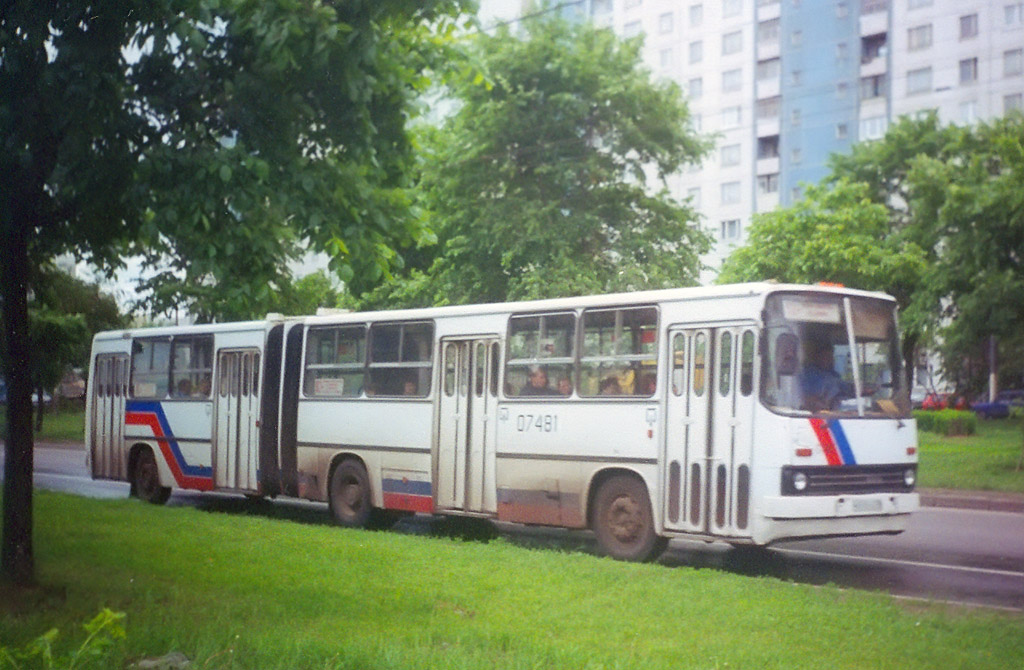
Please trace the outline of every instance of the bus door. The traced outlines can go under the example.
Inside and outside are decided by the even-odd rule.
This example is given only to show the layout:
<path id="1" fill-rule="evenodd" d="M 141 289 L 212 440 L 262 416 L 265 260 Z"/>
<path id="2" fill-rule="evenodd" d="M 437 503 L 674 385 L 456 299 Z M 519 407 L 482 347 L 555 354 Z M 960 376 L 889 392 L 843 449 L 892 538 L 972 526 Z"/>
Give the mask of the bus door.
<path id="1" fill-rule="evenodd" d="M 756 333 L 754 326 L 729 326 L 716 328 L 670 331 L 672 377 L 669 389 L 665 478 L 666 482 L 665 520 L 667 528 L 727 536 L 742 536 L 749 524 L 751 459 L 757 372 Z"/>
<path id="2" fill-rule="evenodd" d="M 709 441 L 709 416 L 711 404 L 708 389 L 710 343 L 712 339 L 712 331 L 708 329 L 673 329 L 669 331 L 670 362 L 671 368 L 666 417 L 666 441 L 663 473 L 666 479 L 664 488 L 666 492 L 663 511 L 666 528 L 694 532 L 703 532 L 706 526 L 707 452 Z"/>
<path id="3" fill-rule="evenodd" d="M 441 344 L 443 378 L 439 398 L 435 497 L 437 508 L 483 513 L 496 513 L 495 480 L 495 442 L 498 375 L 500 368 L 500 346 L 497 338 L 475 338 L 471 339 L 444 339 Z"/>
<path id="4" fill-rule="evenodd" d="M 729 326 L 714 330 L 715 348 L 712 357 L 713 365 L 711 394 L 712 404 L 711 439 L 709 445 L 709 532 L 717 535 L 740 536 L 746 534 L 749 522 L 754 409 L 756 402 L 756 329 L 752 326 Z"/>
<path id="5" fill-rule="evenodd" d="M 91 407 L 91 428 L 90 441 L 92 472 L 93 478 L 125 479 L 127 475 L 123 446 L 125 407 L 130 369 L 128 356 L 124 354 L 101 354 L 96 357 L 94 377 L 89 383 L 92 390 Z"/>
<path id="6" fill-rule="evenodd" d="M 258 349 L 218 350 L 215 398 L 213 453 L 214 487 L 220 489 L 254 491 L 258 490 L 257 471 L 260 402 L 259 398 L 260 354 Z"/>

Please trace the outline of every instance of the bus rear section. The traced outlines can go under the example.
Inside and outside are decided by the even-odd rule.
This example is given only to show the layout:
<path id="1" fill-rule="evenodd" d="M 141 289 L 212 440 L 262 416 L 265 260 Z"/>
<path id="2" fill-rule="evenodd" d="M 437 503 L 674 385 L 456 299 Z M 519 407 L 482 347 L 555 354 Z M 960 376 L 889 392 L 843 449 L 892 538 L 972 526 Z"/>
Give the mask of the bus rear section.
<path id="1" fill-rule="evenodd" d="M 153 329 L 98 334 L 94 340 L 86 418 L 86 450 L 92 477 L 130 482 L 132 495 L 156 503 L 165 502 L 173 487 L 203 491 L 222 490 L 258 495 L 267 493 L 267 482 L 260 482 L 260 475 L 272 475 L 276 470 L 260 452 L 260 418 L 265 376 L 274 379 L 279 375 L 265 375 L 265 370 L 274 367 L 265 360 L 269 324 L 261 322 L 223 326 Z M 277 390 L 270 392 L 276 402 L 267 404 L 276 409 Z"/>

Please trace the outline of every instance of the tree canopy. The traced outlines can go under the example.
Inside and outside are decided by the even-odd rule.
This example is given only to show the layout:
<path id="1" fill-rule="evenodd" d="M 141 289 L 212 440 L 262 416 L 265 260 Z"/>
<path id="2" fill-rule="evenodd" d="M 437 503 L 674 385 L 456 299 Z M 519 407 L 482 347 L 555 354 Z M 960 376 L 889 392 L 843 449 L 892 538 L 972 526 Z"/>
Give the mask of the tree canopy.
<path id="1" fill-rule="evenodd" d="M 699 256 L 709 248 L 709 238 L 696 226 L 697 215 L 688 205 L 670 198 L 664 178 L 701 157 L 707 145 L 694 133 L 683 97 L 676 85 L 656 82 L 641 61 L 639 40 L 622 41 L 609 31 L 547 18 L 525 22 L 524 34 L 512 34 L 507 28 L 477 37 L 471 48 L 485 75 L 470 74 L 452 81 L 449 91 L 456 108 L 440 127 L 423 132 L 424 160 L 419 187 L 439 244 L 421 253 L 411 275 L 370 297 L 370 303 L 410 305 L 511 300 L 694 284 L 699 273 Z"/>
<path id="2" fill-rule="evenodd" d="M 999 339 L 1004 358 L 1020 362 L 1024 323 L 1024 180 L 1024 118 L 1020 114 L 969 127 L 941 126 L 935 114 L 914 119 L 904 118 L 892 125 L 883 139 L 857 144 L 849 154 L 832 156 L 829 175 L 817 186 L 808 187 L 806 198 L 790 207 L 755 216 L 748 244 L 727 259 L 719 281 L 766 279 L 809 282 L 835 281 L 859 288 L 887 291 L 897 297 L 901 308 L 905 356 L 909 359 L 919 341 L 942 348 L 947 375 L 966 391 L 979 389 L 985 365 L 976 364 L 991 337 Z"/>
<path id="3" fill-rule="evenodd" d="M 429 82 L 422 73 L 443 60 L 462 0 L 358 0 L 342 3 L 240 0 L 127 0 L 101 7 L 68 0 L 4 2 L 0 14 L 0 223 L 4 254 L 0 261 L 4 333 L 8 358 L 9 402 L 2 566 L 4 575 L 17 581 L 31 581 L 31 451 L 26 284 L 31 267 L 67 249 L 109 268 L 135 250 L 164 272 L 159 281 L 170 288 L 156 298 L 187 306 L 197 302 L 191 287 L 218 287 L 199 296 L 214 303 L 208 313 L 231 316 L 244 312 L 276 283 L 284 261 L 305 247 L 328 252 L 335 270 L 356 288 L 373 285 L 401 261 L 397 249 L 422 239 L 426 230 L 411 210 L 407 189 L 412 153 L 405 126 L 414 109 L 411 101 Z"/>

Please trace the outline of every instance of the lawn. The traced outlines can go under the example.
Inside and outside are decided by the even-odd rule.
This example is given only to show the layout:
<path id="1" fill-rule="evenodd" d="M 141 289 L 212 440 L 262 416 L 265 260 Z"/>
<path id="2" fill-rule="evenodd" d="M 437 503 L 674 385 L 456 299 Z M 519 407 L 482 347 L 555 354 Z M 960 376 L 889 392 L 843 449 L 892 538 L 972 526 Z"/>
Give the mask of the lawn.
<path id="1" fill-rule="evenodd" d="M 971 436 L 948 437 L 925 431 L 919 431 L 919 486 L 929 488 L 940 488 L 995 491 L 1024 493 L 1024 470 L 1016 470 L 1024 438 L 1019 424 L 1005 419 L 999 420 L 978 421 L 978 433 Z"/>
<path id="2" fill-rule="evenodd" d="M 193 668 L 482 668 L 972 668 L 1018 668 L 1024 666 L 1024 619 L 1017 615 L 939 605 L 908 604 L 880 594 L 807 586 L 704 569 L 627 564 L 580 553 L 526 549 L 498 540 L 486 543 L 436 537 L 348 530 L 250 515 L 213 513 L 191 508 L 157 507 L 130 500 L 100 501 L 41 491 L 36 496 L 36 561 L 42 588 L 33 592 L 0 591 L 0 644 L 18 646 L 56 625 L 66 648 L 83 640 L 80 624 L 104 607 L 126 613 L 127 640 L 102 662 L 109 667 L 178 650 L 194 660 Z"/>
<path id="3" fill-rule="evenodd" d="M 43 431 L 35 433 L 35 439 L 39 441 L 59 442 L 72 441 L 82 442 L 84 438 L 84 410 L 80 408 L 70 408 L 55 413 L 48 408 L 44 416 Z M 6 434 L 6 418 L 7 408 L 5 404 L 0 404 L 0 439 Z"/>

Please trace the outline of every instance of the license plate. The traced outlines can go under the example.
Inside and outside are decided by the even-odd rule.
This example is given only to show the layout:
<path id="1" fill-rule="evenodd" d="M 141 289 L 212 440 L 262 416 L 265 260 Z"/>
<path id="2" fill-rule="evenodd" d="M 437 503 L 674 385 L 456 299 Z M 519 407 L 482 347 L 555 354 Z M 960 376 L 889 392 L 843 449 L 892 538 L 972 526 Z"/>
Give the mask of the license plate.
<path id="1" fill-rule="evenodd" d="M 879 499 L 854 499 L 852 502 L 852 508 L 855 513 L 867 513 L 882 512 L 882 501 Z"/>

